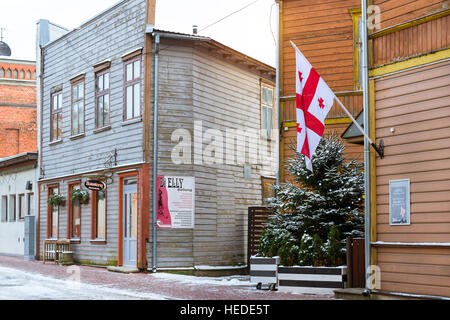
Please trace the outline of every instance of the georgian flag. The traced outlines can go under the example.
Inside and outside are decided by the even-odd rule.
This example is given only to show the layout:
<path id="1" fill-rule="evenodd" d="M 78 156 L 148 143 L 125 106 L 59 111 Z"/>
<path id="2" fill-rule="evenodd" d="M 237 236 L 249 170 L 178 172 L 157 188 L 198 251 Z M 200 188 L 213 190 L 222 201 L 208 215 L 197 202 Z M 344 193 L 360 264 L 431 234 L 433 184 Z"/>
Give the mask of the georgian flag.
<path id="1" fill-rule="evenodd" d="M 325 126 L 325 118 L 333 105 L 335 96 L 331 89 L 327 85 L 291 40 L 296 52 L 296 106 L 297 128 L 297 151 L 305 156 L 306 166 L 311 172 L 313 171 L 311 159 L 322 137 Z"/>

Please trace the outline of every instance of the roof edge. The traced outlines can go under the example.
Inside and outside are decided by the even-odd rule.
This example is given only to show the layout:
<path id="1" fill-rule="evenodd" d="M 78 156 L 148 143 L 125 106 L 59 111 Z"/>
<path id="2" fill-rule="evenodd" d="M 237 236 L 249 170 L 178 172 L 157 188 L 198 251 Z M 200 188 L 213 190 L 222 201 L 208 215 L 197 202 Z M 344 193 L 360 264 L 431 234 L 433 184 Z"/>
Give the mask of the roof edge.
<path id="1" fill-rule="evenodd" d="M 3 158 L 0 158 L 0 169 L 3 168 L 13 165 L 15 165 L 23 163 L 29 161 L 37 161 L 38 157 L 38 152 L 27 152 L 25 153 L 19 154 Z"/>
<path id="2" fill-rule="evenodd" d="M 238 56 L 242 59 L 269 71 L 270 72 L 276 72 L 275 68 L 257 59 L 247 55 L 220 42 L 209 37 L 189 34 L 170 31 L 153 28 L 150 28 L 146 33 L 154 35 L 156 33 L 163 37 L 191 41 L 200 41 L 204 43 L 207 43 L 212 46 L 229 53 Z"/>
<path id="3" fill-rule="evenodd" d="M 81 23 L 78 27 L 71 29 L 65 28 L 67 27 L 62 27 L 50 21 L 48 21 L 56 26 L 57 26 L 67 30 L 67 32 L 63 35 L 49 42 L 41 48 L 45 49 L 70 35 L 89 24 L 100 18 L 104 15 L 108 13 L 129 0 L 122 0 L 118 2 L 117 2 L 94 16 L 88 19 Z"/>

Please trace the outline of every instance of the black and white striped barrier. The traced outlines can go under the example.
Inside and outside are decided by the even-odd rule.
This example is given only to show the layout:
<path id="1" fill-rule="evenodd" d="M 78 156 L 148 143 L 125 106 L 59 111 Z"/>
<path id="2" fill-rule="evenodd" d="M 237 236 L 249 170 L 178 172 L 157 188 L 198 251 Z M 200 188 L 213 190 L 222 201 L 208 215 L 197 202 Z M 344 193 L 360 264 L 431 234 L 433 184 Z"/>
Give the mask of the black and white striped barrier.
<path id="1" fill-rule="evenodd" d="M 334 294 L 334 290 L 345 288 L 347 280 L 347 266 L 335 267 L 308 267 L 296 266 L 290 267 L 278 266 L 278 287 L 280 292 L 293 292 L 300 293 L 323 294 Z"/>
<path id="2" fill-rule="evenodd" d="M 278 271 L 279 257 L 271 257 L 273 258 L 265 257 L 260 257 L 252 256 L 250 259 L 250 282 L 257 284 L 257 288 L 261 289 L 263 285 L 268 285 L 269 289 L 274 290 L 278 282 Z"/>

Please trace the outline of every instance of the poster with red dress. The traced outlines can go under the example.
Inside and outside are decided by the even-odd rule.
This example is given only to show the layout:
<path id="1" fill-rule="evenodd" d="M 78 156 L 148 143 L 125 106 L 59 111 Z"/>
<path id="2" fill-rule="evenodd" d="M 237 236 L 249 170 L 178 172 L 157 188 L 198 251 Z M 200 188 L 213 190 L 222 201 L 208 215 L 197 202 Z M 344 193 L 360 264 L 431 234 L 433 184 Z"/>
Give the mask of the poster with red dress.
<path id="1" fill-rule="evenodd" d="M 161 229 L 194 229 L 195 205 L 195 177 L 167 176 L 158 176 L 157 193 L 157 227 Z"/>

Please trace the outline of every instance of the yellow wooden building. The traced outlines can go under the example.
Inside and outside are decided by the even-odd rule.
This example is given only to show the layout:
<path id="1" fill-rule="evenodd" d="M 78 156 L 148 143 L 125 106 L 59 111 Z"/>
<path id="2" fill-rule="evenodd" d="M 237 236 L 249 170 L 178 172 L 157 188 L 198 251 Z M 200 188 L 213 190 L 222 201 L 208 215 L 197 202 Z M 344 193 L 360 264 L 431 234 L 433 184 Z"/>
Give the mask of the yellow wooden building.
<path id="1" fill-rule="evenodd" d="M 370 212 L 369 253 L 372 277 L 367 285 L 377 296 L 431 298 L 450 297 L 450 48 L 450 3 L 444 0 L 368 0 L 368 97 L 370 139 L 378 144 L 383 140 L 385 147 L 383 160 L 374 150 L 370 149 Z M 279 9 L 280 73 L 281 181 L 290 180 L 283 168 L 283 162 L 294 155 L 289 145 L 296 145 L 295 114 L 295 56 L 289 40 L 294 42 L 354 116 L 363 116 L 363 97 L 361 63 L 361 1 L 299 0 L 278 0 Z M 351 120 L 335 105 L 326 120 L 327 131 L 336 130 L 346 136 L 347 156 L 363 161 L 362 135 L 352 133 Z"/>
<path id="2" fill-rule="evenodd" d="M 450 48 L 450 31 L 449 2 L 441 0 L 375 0 L 371 3 L 377 6 L 381 16 L 379 28 L 369 31 L 369 100 L 371 139 L 378 141 L 383 140 L 385 145 L 385 156 L 382 160 L 371 151 L 371 230 L 370 234 L 371 254 L 371 264 L 378 267 L 379 276 L 377 292 L 397 295 L 408 294 L 436 297 L 450 297 Z M 397 193 L 399 184 L 405 186 L 405 197 Z M 395 217 L 398 206 L 403 220 Z M 402 209 L 402 201 L 407 207 Z"/>

